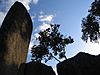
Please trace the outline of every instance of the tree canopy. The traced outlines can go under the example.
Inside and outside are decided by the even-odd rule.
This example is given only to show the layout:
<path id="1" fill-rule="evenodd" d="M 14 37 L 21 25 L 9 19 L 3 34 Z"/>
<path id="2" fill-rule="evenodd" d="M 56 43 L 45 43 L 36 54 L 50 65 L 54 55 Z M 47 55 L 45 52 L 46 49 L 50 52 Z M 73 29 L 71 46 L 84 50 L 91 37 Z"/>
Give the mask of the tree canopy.
<path id="1" fill-rule="evenodd" d="M 96 1 L 92 2 L 91 7 L 88 11 L 89 13 L 87 17 L 85 18 L 83 18 L 81 28 L 82 26 L 82 31 L 83 35 L 82 33 L 82 39 L 87 42 L 89 38 L 91 43 L 92 42 L 94 41 L 94 42 L 98 41 L 98 40 L 100 37 L 100 28 L 99 30 L 100 26 L 99 27 L 100 23 L 100 0 L 94 0 Z"/>
<path id="2" fill-rule="evenodd" d="M 39 43 L 38 45 L 33 45 L 31 52 L 32 52 L 32 60 L 36 62 L 42 62 L 40 61 L 45 60 L 46 63 L 47 61 L 52 59 L 53 58 L 54 58 L 59 61 L 56 57 L 59 57 L 59 59 L 64 58 L 66 58 L 65 53 L 66 53 L 65 48 L 65 46 L 74 42 L 72 38 L 70 37 L 72 36 L 66 37 L 59 32 L 59 27 L 61 26 L 56 24 L 52 25 L 53 24 L 50 25 L 51 27 L 43 31 L 41 31 L 37 34 L 39 34 L 39 37 L 36 39 L 40 42 Z"/>

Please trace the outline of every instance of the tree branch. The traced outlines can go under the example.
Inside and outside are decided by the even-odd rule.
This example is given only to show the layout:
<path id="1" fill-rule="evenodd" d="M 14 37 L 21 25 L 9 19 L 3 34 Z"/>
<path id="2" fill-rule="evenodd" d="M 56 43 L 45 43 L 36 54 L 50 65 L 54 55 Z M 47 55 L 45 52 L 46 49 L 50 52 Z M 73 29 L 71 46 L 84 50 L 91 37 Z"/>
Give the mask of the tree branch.
<path id="1" fill-rule="evenodd" d="M 52 55 L 52 57 L 60 63 L 61 61 L 56 58 L 56 57 Z"/>

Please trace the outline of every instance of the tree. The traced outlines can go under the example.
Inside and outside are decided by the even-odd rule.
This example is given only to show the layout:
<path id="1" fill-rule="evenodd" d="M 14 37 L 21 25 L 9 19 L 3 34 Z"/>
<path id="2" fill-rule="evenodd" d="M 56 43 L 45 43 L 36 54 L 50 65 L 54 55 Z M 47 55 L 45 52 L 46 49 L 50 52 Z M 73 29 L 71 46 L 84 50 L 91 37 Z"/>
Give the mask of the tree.
<path id="1" fill-rule="evenodd" d="M 50 25 L 51 27 L 43 31 L 40 31 L 39 33 L 39 37 L 36 39 L 40 42 L 39 43 L 38 45 L 34 45 L 32 48 L 31 53 L 32 51 L 32 60 L 36 62 L 40 62 L 44 59 L 46 63 L 49 59 L 50 61 L 53 57 L 54 58 L 58 61 L 61 62 L 55 57 L 59 57 L 59 59 L 64 58 L 66 58 L 65 53 L 66 53 L 65 50 L 65 46 L 74 42 L 72 38 L 70 36 L 66 38 L 67 37 L 63 37 L 65 36 L 61 34 L 58 30 L 60 26 L 61 25 L 54 24 L 53 26 L 52 24 Z"/>
<path id="2" fill-rule="evenodd" d="M 100 0 L 96 0 L 91 4 L 91 8 L 88 10 L 89 13 L 87 17 L 85 18 L 83 18 L 82 23 L 82 30 L 83 34 L 82 35 L 82 39 L 87 42 L 88 39 L 90 39 L 90 43 L 91 42 L 95 41 L 94 42 L 98 41 L 99 37 L 100 39 L 100 28 L 99 30 L 100 26 L 99 27 L 100 23 Z"/>

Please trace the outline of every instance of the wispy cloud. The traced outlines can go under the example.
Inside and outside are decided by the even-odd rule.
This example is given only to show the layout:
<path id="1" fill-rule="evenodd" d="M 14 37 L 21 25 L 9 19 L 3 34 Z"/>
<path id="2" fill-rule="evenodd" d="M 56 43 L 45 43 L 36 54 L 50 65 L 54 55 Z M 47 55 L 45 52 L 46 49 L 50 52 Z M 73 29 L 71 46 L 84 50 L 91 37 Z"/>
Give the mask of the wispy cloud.
<path id="1" fill-rule="evenodd" d="M 46 22 L 51 22 L 53 20 L 54 16 L 55 15 L 40 15 L 39 17 L 39 21 Z"/>
<path id="2" fill-rule="evenodd" d="M 39 0 L 32 0 L 34 4 L 37 4 Z"/>
<path id="3" fill-rule="evenodd" d="M 47 15 L 45 15 L 43 11 L 41 11 L 39 16 L 38 21 L 40 21 L 42 24 L 39 26 L 39 30 L 46 30 L 44 29 L 50 28 L 50 24 L 52 23 L 55 16 L 53 14 Z"/>

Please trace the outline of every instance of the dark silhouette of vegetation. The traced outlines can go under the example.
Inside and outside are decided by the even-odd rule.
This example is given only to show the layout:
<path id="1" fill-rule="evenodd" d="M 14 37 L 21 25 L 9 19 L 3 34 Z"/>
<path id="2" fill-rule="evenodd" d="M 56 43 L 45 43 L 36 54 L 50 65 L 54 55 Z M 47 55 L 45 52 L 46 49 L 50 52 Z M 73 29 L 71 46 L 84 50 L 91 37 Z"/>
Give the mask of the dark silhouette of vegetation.
<path id="1" fill-rule="evenodd" d="M 32 48 L 31 53 L 32 51 L 32 60 L 36 62 L 42 62 L 40 61 L 45 60 L 46 63 L 47 61 L 53 59 L 51 58 L 55 58 L 57 61 L 61 62 L 56 58 L 59 57 L 59 59 L 63 58 L 67 59 L 65 55 L 66 51 L 65 53 L 65 46 L 74 42 L 72 38 L 70 36 L 66 38 L 67 37 L 63 37 L 65 36 L 61 34 L 58 30 L 60 26 L 61 25 L 55 25 L 57 24 L 51 25 L 53 24 L 49 25 L 52 27 L 47 29 L 43 31 L 40 31 L 39 33 L 39 37 L 36 39 L 40 42 L 39 43 L 38 45 L 34 45 Z"/>
<path id="2" fill-rule="evenodd" d="M 88 39 L 90 39 L 90 43 L 91 42 L 95 41 L 94 42 L 98 41 L 99 37 L 100 39 L 100 31 L 99 27 L 100 29 L 99 23 L 100 25 L 100 0 L 95 0 L 91 5 L 91 7 L 88 11 L 89 13 L 87 17 L 85 18 L 83 18 L 82 23 L 82 30 L 83 34 L 82 35 L 82 39 L 87 42 Z"/>

